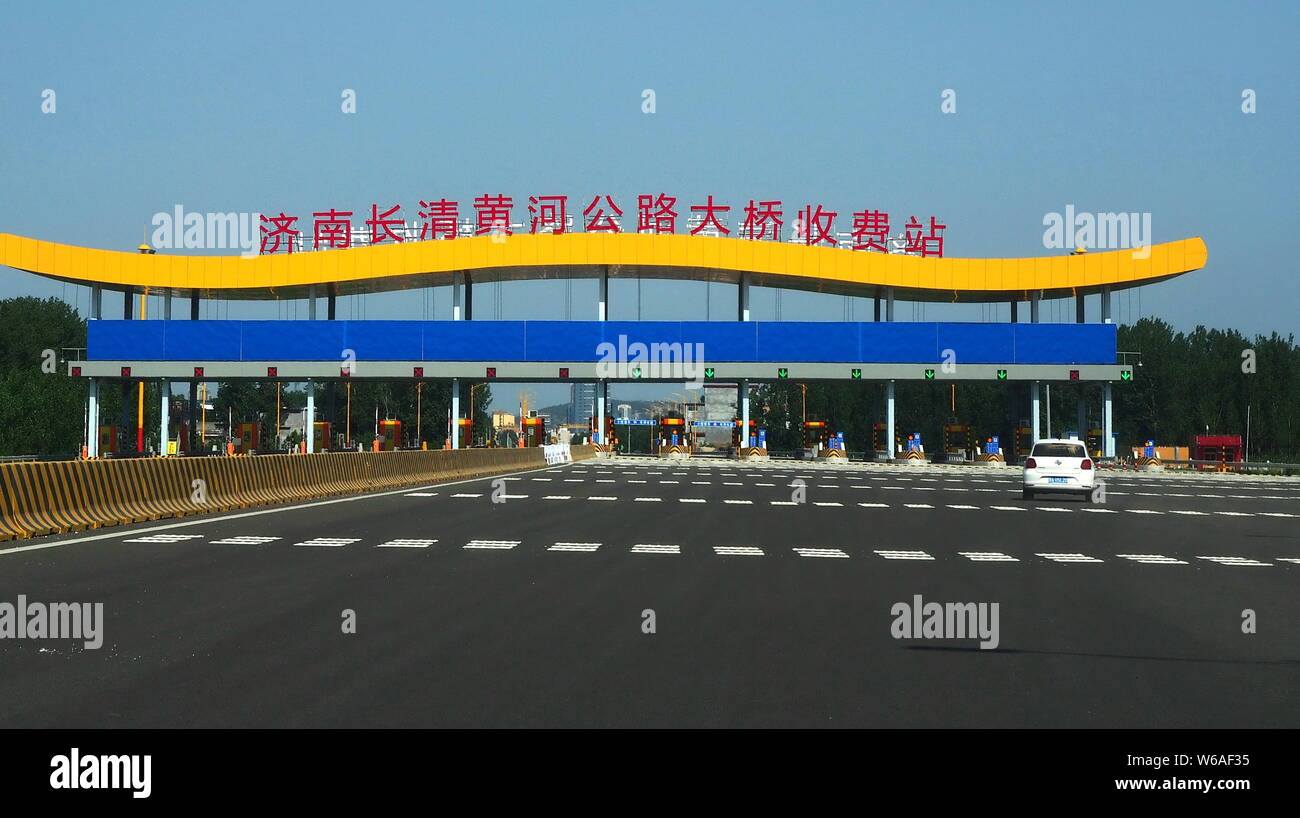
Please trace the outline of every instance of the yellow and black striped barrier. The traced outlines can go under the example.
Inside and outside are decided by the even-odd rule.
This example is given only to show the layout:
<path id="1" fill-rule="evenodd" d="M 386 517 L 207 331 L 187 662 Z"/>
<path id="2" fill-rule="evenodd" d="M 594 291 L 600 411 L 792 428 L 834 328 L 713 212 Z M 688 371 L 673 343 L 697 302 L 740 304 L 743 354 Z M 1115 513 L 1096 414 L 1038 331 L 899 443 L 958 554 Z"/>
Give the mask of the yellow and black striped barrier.
<path id="1" fill-rule="evenodd" d="M 906 462 L 927 463 L 928 459 L 924 453 L 918 450 L 906 450 L 895 457 L 895 462 Z"/>
<path id="2" fill-rule="evenodd" d="M 304 500 L 461 478 L 475 477 L 546 465 L 542 448 L 508 449 L 481 449 L 213 457 L 117 459 L 10 463 L 0 464 L 0 541 L 217 511 Z M 574 461 L 596 456 L 592 446 L 573 446 Z"/>

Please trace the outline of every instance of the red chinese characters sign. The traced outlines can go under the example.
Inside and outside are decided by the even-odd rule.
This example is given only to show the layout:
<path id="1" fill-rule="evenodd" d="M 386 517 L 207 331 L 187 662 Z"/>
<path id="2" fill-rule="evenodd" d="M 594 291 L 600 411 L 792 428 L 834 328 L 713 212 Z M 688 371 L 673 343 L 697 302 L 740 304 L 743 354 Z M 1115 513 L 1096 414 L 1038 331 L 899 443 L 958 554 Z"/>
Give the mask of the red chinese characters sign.
<path id="1" fill-rule="evenodd" d="M 840 213 L 821 204 L 804 204 L 787 220 L 782 201 L 775 199 L 751 199 L 731 217 L 732 207 L 709 194 L 701 203 L 679 205 L 679 199 L 662 192 L 635 196 L 635 232 L 645 234 L 677 234 L 679 214 L 689 214 L 683 229 L 689 234 L 754 240 L 779 241 L 868 252 L 891 253 L 943 258 L 945 225 L 935 217 L 898 219 L 896 232 L 892 234 L 890 213 L 873 209 L 860 209 L 841 219 Z M 280 212 L 277 216 L 261 216 L 261 254 L 285 254 L 306 249 L 344 249 L 358 245 L 490 236 L 499 241 L 526 228 L 529 234 L 565 234 L 574 230 L 568 195 L 537 195 L 528 197 L 526 223 L 513 223 L 514 199 L 506 194 L 485 194 L 472 198 L 471 211 L 462 215 L 459 203 L 445 198 L 418 201 L 417 218 L 408 224 L 401 214 L 401 205 L 370 204 L 369 219 L 362 216 L 361 227 L 353 229 L 354 211 L 332 208 L 312 213 L 312 228 L 308 237 L 298 228 L 299 217 Z M 624 210 L 613 195 L 595 194 L 584 208 L 585 196 L 573 205 L 582 208 L 581 231 L 586 232 L 624 233 Z"/>

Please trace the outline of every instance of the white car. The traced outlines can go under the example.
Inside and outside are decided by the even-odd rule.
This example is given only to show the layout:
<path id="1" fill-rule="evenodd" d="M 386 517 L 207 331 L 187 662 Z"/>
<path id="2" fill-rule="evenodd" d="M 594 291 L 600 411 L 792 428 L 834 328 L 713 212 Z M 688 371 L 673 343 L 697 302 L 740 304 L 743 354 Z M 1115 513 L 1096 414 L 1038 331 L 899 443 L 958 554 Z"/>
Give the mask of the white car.
<path id="1" fill-rule="evenodd" d="M 1095 466 L 1088 454 L 1084 443 L 1077 439 L 1046 439 L 1036 441 L 1024 465 L 1023 484 L 1023 499 L 1031 499 L 1035 493 L 1062 493 L 1089 496 L 1094 486 L 1095 478 Z"/>

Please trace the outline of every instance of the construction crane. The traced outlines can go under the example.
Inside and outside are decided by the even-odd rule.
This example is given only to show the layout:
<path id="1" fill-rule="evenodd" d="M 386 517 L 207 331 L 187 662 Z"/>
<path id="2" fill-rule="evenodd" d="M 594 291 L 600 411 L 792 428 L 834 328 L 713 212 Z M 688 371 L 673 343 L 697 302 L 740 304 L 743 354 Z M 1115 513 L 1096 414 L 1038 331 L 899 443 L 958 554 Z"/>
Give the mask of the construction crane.
<path id="1" fill-rule="evenodd" d="M 517 427 L 518 431 L 522 434 L 522 420 L 528 416 L 528 408 L 530 403 L 536 396 L 536 391 L 529 389 L 518 391 L 519 411 L 519 415 Z"/>

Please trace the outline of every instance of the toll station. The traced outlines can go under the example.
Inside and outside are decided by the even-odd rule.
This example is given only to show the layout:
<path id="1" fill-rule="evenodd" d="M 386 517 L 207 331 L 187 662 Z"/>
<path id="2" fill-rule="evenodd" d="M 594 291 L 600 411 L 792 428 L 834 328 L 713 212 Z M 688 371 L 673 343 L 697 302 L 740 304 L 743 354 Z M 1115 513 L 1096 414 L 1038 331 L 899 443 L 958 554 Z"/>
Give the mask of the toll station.
<path id="1" fill-rule="evenodd" d="M 901 381 L 1000 382 L 1028 385 L 1027 425 L 1015 432 L 1014 450 L 1020 454 L 1039 436 L 1040 388 L 1051 382 L 1101 384 L 1100 430 L 1090 430 L 1089 447 L 1114 457 L 1112 392 L 1136 374 L 1119 356 L 1111 309 L 1112 293 L 1169 279 L 1205 266 L 1208 250 L 1199 237 L 1130 250 L 1009 259 L 936 258 L 714 236 L 636 233 L 568 233 L 462 237 L 265 256 L 188 256 L 95 250 L 0 233 L 0 265 L 92 289 L 86 358 L 68 362 L 69 375 L 89 380 L 85 448 L 90 458 L 111 452 L 117 437 L 100 435 L 99 391 L 147 380 L 170 384 L 247 379 L 328 384 L 363 379 L 451 383 L 451 449 L 468 445 L 471 420 L 461 416 L 460 382 L 596 382 L 593 442 L 608 448 L 611 438 L 607 399 L 609 383 L 690 381 L 739 384 L 736 429 L 746 429 L 751 447 L 763 433 L 750 419 L 750 385 L 769 381 L 857 381 L 884 387 L 885 416 L 870 440 L 852 444 L 877 451 L 917 451 L 896 428 L 895 384 Z M 699 280 L 736 286 L 735 321 L 609 321 L 609 280 L 621 278 Z M 590 321 L 477 321 L 472 314 L 474 284 L 556 278 L 592 278 L 600 284 Z M 782 288 L 870 298 L 874 301 L 873 321 L 751 321 L 751 287 Z M 337 320 L 338 296 L 449 285 L 453 296 L 450 315 L 430 321 Z M 1011 304 L 1010 323 L 902 322 L 895 319 L 897 301 Z M 202 300 L 306 300 L 307 321 L 200 320 Z M 655 446 L 690 454 L 694 428 L 670 428 L 665 417 L 654 431 Z M 307 389 L 308 452 L 321 450 L 330 435 Z M 1042 300 L 1074 299 L 1075 323 L 1040 323 Z M 142 292 L 163 297 L 165 310 L 155 320 L 135 320 L 131 303 Z M 953 423 L 935 454 L 977 448 L 968 430 Z M 804 437 L 824 450 L 844 450 L 833 429 L 806 428 Z M 526 445 L 542 445 L 548 438 L 542 419 L 523 419 Z M 400 420 L 382 431 L 383 448 L 400 445 Z M 169 429 L 170 402 L 164 388 L 160 429 Z M 629 359 L 611 366 L 609 349 L 625 350 Z"/>

